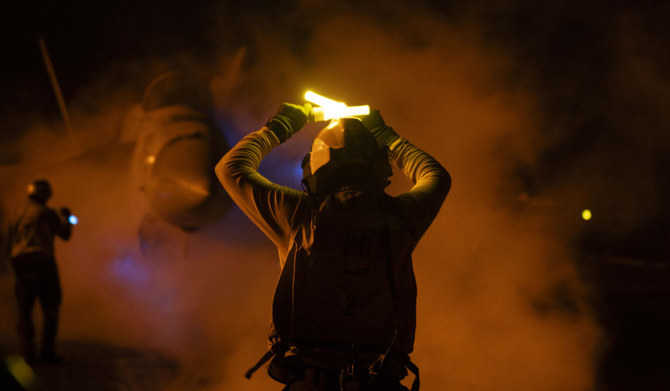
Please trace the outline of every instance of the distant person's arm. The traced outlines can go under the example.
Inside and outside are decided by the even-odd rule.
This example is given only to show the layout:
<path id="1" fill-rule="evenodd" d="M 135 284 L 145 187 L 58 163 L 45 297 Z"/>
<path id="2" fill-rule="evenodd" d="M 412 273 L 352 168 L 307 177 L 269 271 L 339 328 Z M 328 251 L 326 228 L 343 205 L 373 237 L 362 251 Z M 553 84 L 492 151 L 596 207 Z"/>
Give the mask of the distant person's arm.
<path id="1" fill-rule="evenodd" d="M 69 220 L 71 213 L 69 209 L 65 207 L 61 207 L 58 213 L 52 209 L 50 216 L 52 227 L 55 234 L 59 237 L 64 240 L 69 240 L 71 236 L 72 232 L 72 225 Z"/>

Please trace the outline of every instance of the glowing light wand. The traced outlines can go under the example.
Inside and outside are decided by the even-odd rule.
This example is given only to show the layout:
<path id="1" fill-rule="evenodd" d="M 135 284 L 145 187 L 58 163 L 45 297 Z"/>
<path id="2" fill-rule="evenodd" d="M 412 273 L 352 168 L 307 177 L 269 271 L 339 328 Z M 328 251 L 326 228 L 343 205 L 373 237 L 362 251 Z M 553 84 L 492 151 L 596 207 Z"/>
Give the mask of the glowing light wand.
<path id="1" fill-rule="evenodd" d="M 365 115 L 369 114 L 370 110 L 368 105 L 356 106 L 347 106 L 345 103 L 336 101 L 321 95 L 315 93 L 311 91 L 306 91 L 304 99 L 321 107 L 314 107 L 312 110 L 312 116 L 311 120 L 315 122 L 328 120 L 336 118 L 350 117 L 358 115 Z"/>

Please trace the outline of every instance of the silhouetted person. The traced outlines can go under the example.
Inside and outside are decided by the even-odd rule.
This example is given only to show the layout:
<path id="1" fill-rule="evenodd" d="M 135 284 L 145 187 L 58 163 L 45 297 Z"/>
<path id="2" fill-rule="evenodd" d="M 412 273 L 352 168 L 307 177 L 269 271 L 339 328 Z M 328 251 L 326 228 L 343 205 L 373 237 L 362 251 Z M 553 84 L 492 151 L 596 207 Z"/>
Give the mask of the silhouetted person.
<path id="1" fill-rule="evenodd" d="M 280 259 L 281 271 L 273 302 L 272 325 L 270 335 L 271 349 L 246 376 L 272 357 L 268 372 L 273 378 L 287 385 L 285 390 L 408 390 L 400 382 L 407 374 L 407 368 L 416 374 L 413 389 L 418 389 L 418 369 L 408 358 L 413 348 L 416 319 L 416 286 L 410 254 L 437 214 L 450 188 L 450 175 L 436 160 L 410 143 L 385 124 L 378 110 L 367 116 L 334 120 L 316 136 L 310 151 L 303 161 L 303 192 L 272 183 L 257 172 L 261 159 L 303 127 L 311 113 L 311 106 L 284 104 L 262 129 L 246 136 L 224 156 L 215 169 L 219 179 L 235 203 L 277 246 Z M 414 183 L 411 190 L 394 198 L 384 192 L 392 172 L 389 160 L 393 160 Z"/>
<path id="2" fill-rule="evenodd" d="M 61 287 L 56 262 L 54 256 L 54 238 L 57 236 L 65 240 L 70 239 L 72 227 L 69 221 L 70 212 L 66 207 L 57 212 L 46 205 L 52 194 L 51 186 L 47 180 L 36 180 L 28 186 L 28 202 L 8 219 L 8 244 L 12 266 L 15 276 L 15 290 L 18 306 L 18 330 L 21 353 L 29 364 L 37 363 L 35 340 L 35 332 L 32 316 L 35 301 L 39 300 L 43 315 L 43 331 L 39 362 L 47 364 L 59 363 L 60 359 L 55 352 L 55 342 L 58 328 L 59 310 L 62 298 Z"/>

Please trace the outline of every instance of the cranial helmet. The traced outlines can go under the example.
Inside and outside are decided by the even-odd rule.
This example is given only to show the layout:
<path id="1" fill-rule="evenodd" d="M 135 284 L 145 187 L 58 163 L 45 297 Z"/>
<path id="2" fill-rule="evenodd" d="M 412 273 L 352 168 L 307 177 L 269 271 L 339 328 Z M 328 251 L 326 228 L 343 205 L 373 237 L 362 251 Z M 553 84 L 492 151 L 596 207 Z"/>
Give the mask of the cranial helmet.
<path id="1" fill-rule="evenodd" d="M 37 201 L 41 202 L 45 202 L 51 197 L 52 193 L 51 185 L 48 181 L 43 179 L 39 179 L 32 182 L 28 187 L 28 197 Z"/>
<path id="2" fill-rule="evenodd" d="M 352 186 L 362 188 L 378 188 L 383 189 L 388 183 L 388 178 L 393 174 L 388 159 L 388 150 L 379 146 L 371 132 L 356 118 L 342 118 L 331 121 L 329 125 L 318 133 L 313 143 L 310 151 L 302 161 L 303 175 L 303 185 L 307 194 L 324 194 L 332 192 L 346 186 Z"/>

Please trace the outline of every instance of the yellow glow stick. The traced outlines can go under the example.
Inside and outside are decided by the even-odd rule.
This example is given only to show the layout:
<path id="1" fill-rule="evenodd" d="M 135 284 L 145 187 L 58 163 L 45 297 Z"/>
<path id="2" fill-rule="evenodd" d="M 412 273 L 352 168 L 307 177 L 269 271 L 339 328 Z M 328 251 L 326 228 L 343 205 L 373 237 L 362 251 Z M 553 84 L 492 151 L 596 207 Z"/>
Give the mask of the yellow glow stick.
<path id="1" fill-rule="evenodd" d="M 304 96 L 305 100 L 323 107 L 334 106 L 343 106 L 341 105 L 347 106 L 343 102 L 339 102 L 326 97 L 315 93 L 311 91 L 307 91 Z"/>
<path id="2" fill-rule="evenodd" d="M 336 118 L 352 117 L 359 115 L 367 115 L 370 111 L 369 106 L 366 105 L 362 106 L 348 106 L 340 106 L 314 107 L 312 110 L 312 114 L 315 122 L 328 120 Z"/>
<path id="3" fill-rule="evenodd" d="M 322 96 L 311 91 L 307 91 L 304 96 L 306 100 L 322 107 L 316 107 L 312 109 L 312 112 L 315 122 L 338 118 L 349 117 L 359 115 L 365 115 L 369 114 L 370 110 L 368 105 L 358 106 L 347 106 L 345 103 L 336 101 L 326 97 Z"/>

